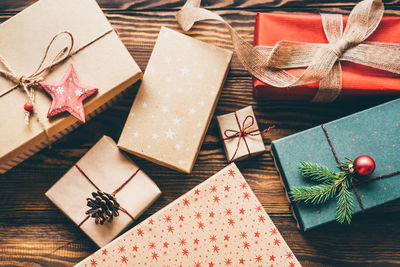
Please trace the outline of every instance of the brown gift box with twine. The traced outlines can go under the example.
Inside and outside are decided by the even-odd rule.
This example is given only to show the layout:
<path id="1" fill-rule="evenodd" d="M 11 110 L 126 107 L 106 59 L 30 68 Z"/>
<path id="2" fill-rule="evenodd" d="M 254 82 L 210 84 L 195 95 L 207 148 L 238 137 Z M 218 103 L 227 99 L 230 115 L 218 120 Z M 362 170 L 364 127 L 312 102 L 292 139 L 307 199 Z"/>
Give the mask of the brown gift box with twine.
<path id="1" fill-rule="evenodd" d="M 259 130 L 252 106 L 249 106 L 239 110 L 225 115 L 217 116 L 218 125 L 223 139 L 225 152 L 228 162 L 243 160 L 251 156 L 255 156 L 265 151 L 265 146 L 262 138 L 262 134 L 275 127 L 274 125 L 263 131 Z"/>
<path id="2" fill-rule="evenodd" d="M 93 146 L 60 180 L 46 192 L 46 196 L 76 224 L 100 247 L 104 246 L 108 243 L 136 219 L 160 196 L 161 192 L 157 186 L 142 170 L 117 148 L 116 144 L 110 137 L 104 136 L 100 141 Z M 90 209 L 87 205 L 87 199 L 92 197 L 91 193 L 99 191 L 105 192 L 110 194 L 114 194 L 120 206 L 119 217 L 114 217 L 112 222 L 106 222 L 102 225 L 95 223 L 95 219 L 88 216 L 85 212 Z"/>
<path id="3" fill-rule="evenodd" d="M 79 80 L 83 83 L 98 88 L 98 92 L 84 103 L 87 119 L 92 117 L 107 106 L 124 90 L 142 77 L 141 71 L 102 12 L 95 0 L 40 0 L 0 25 L 0 36 L 8 36 L 0 41 L 1 69 L 0 84 L 0 111 L 2 122 L 0 126 L 0 173 L 3 173 L 70 131 L 80 124 L 77 119 L 67 113 L 58 116 L 52 119 L 46 118 L 52 99 L 42 88 L 30 85 L 35 84 L 39 81 L 56 82 L 60 81 L 69 66 L 73 64 Z M 34 108 L 28 125 L 25 121 L 24 104 L 31 98 L 29 94 L 33 88 Z M 51 68 L 42 67 L 43 72 L 36 76 L 36 70 L 44 58 L 44 66 L 49 66 L 60 59 L 60 54 L 62 61 Z M 46 48 L 50 48 L 46 56 Z M 69 34 L 57 35 L 64 32 Z M 54 43 L 50 41 L 56 37 Z"/>

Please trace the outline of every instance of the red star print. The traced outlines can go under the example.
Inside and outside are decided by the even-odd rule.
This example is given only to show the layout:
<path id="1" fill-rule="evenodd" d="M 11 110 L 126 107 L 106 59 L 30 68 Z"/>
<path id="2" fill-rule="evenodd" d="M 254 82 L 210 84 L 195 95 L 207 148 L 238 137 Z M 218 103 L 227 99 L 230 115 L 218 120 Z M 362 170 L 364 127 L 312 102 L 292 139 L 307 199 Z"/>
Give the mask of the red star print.
<path id="1" fill-rule="evenodd" d="M 244 192 L 243 197 L 245 199 L 249 199 L 249 196 L 248 192 Z"/>
<path id="2" fill-rule="evenodd" d="M 230 188 L 228 185 L 224 187 L 224 191 L 225 191 L 229 192 Z"/>
<path id="3" fill-rule="evenodd" d="M 275 256 L 273 255 L 270 256 L 270 261 L 275 261 Z"/>
<path id="4" fill-rule="evenodd" d="M 97 265 L 97 264 L 96 260 L 92 259 L 90 263 L 92 267 L 96 267 Z"/>
<path id="5" fill-rule="evenodd" d="M 140 236 L 144 237 L 143 236 L 143 232 L 144 233 L 142 229 L 138 229 L 137 231 L 137 235 Z"/>
<path id="6" fill-rule="evenodd" d="M 280 246 L 280 240 L 277 238 L 275 238 L 274 241 L 274 245 L 276 245 Z"/>
<path id="7" fill-rule="evenodd" d="M 107 249 L 103 249 L 102 251 L 102 255 L 107 255 Z"/>
<path id="8" fill-rule="evenodd" d="M 295 263 L 293 262 L 291 262 L 289 263 L 290 267 L 295 267 Z"/>
<path id="9" fill-rule="evenodd" d="M 242 208 L 239 210 L 240 214 L 244 214 L 245 210 Z"/>
<path id="10" fill-rule="evenodd" d="M 196 195 L 199 195 L 200 191 L 199 189 L 196 189 L 195 192 Z"/>
<path id="11" fill-rule="evenodd" d="M 213 234 L 210 238 L 211 243 L 212 242 L 215 242 L 216 240 L 216 236 L 214 235 Z"/>
<path id="12" fill-rule="evenodd" d="M 277 235 L 278 233 L 278 232 L 276 228 L 272 228 L 274 229 L 270 229 L 272 230 L 270 231 L 272 235 Z"/>
<path id="13" fill-rule="evenodd" d="M 215 215 L 212 211 L 211 213 L 210 211 L 209 216 L 210 217 L 214 218 L 214 214 Z"/>
<path id="14" fill-rule="evenodd" d="M 172 225 L 170 225 L 167 227 L 168 231 L 169 232 L 173 233 L 174 231 L 174 229 Z"/>
<path id="15" fill-rule="evenodd" d="M 263 256 L 260 255 L 256 256 L 256 260 L 255 258 L 256 262 L 261 262 L 262 261 L 262 257 Z"/>
<path id="16" fill-rule="evenodd" d="M 198 263 L 195 263 L 195 267 L 201 267 L 201 265 L 198 261 Z"/>
<path id="17" fill-rule="evenodd" d="M 179 240 L 179 244 L 182 246 L 184 246 L 186 244 L 186 240 L 182 238 L 182 239 Z"/>
<path id="18" fill-rule="evenodd" d="M 259 215 L 259 220 L 258 218 L 259 222 L 263 222 L 264 224 L 265 220 L 265 217 L 261 215 Z"/>
<path id="19" fill-rule="evenodd" d="M 226 259 L 225 261 L 225 265 L 231 265 L 232 261 L 231 263 L 231 259 Z"/>
<path id="20" fill-rule="evenodd" d="M 179 221 L 184 221 L 184 216 L 180 215 L 179 217 Z"/>
<path id="21" fill-rule="evenodd" d="M 204 229 L 204 224 L 201 222 L 198 223 L 198 228 L 200 229 Z"/>
<path id="22" fill-rule="evenodd" d="M 194 239 L 194 244 L 196 244 L 196 246 L 199 242 L 199 239 L 195 238 L 197 239 Z"/>
<path id="23" fill-rule="evenodd" d="M 217 202 L 219 205 L 220 198 L 219 197 L 215 195 L 213 198 L 214 202 Z"/>
<path id="24" fill-rule="evenodd" d="M 153 242 L 149 243 L 149 247 L 150 249 L 154 249 L 155 248 L 155 244 L 156 243 Z"/>
<path id="25" fill-rule="evenodd" d="M 156 252 L 153 252 L 152 255 L 152 261 L 154 258 L 157 262 L 159 256 L 158 255 Z"/>
<path id="26" fill-rule="evenodd" d="M 123 263 L 127 263 L 128 259 L 126 256 L 121 256 L 121 262 Z"/>
<path id="27" fill-rule="evenodd" d="M 199 212 L 198 211 L 195 215 L 196 219 L 200 219 L 201 217 L 201 213 Z"/>
<path id="28" fill-rule="evenodd" d="M 231 168 L 228 172 L 228 175 L 233 177 L 235 175 L 235 171 L 232 169 Z"/>
<path id="29" fill-rule="evenodd" d="M 188 206 L 189 208 L 190 203 L 188 199 L 184 199 L 183 201 L 183 205 L 186 206 Z"/>
<path id="30" fill-rule="evenodd" d="M 241 239 L 246 238 L 247 238 L 247 233 L 245 232 L 240 232 Z"/>
<path id="31" fill-rule="evenodd" d="M 244 264 L 245 262 L 246 261 L 242 258 L 240 259 L 239 260 L 239 264 Z"/>
<path id="32" fill-rule="evenodd" d="M 168 215 L 167 216 L 166 215 L 164 219 L 165 221 L 166 222 L 170 222 L 171 221 L 171 217 L 172 216 Z"/>
<path id="33" fill-rule="evenodd" d="M 288 259 L 294 258 L 293 257 L 293 253 L 291 252 L 287 252 L 286 257 Z"/>
<path id="34" fill-rule="evenodd" d="M 153 219 L 149 219 L 148 224 L 154 225 L 152 224 L 154 223 Z"/>
<path id="35" fill-rule="evenodd" d="M 229 220 L 228 218 L 228 224 L 234 226 L 235 222 L 234 219 L 230 218 Z"/>
<path id="36" fill-rule="evenodd" d="M 242 188 L 240 189 L 246 189 L 247 188 L 247 184 L 244 182 L 242 182 L 240 187 Z"/>
<path id="37" fill-rule="evenodd" d="M 217 191 L 217 187 L 215 186 L 211 186 L 210 190 L 212 191 L 210 192 L 216 192 Z"/>
<path id="38" fill-rule="evenodd" d="M 136 245 L 132 247 L 133 251 L 136 251 L 137 253 L 138 247 Z"/>
<path id="39" fill-rule="evenodd" d="M 228 215 L 232 215 L 232 210 L 230 209 L 226 209 L 225 214 Z"/>
<path id="40" fill-rule="evenodd" d="M 229 237 L 230 239 L 229 235 L 225 235 L 224 237 L 224 241 L 229 241 Z"/>
<path id="41" fill-rule="evenodd" d="M 163 245 L 164 248 L 168 248 L 168 244 L 169 246 L 168 242 L 164 242 Z"/>
<path id="42" fill-rule="evenodd" d="M 185 248 L 182 250 L 182 254 L 185 256 L 188 256 L 189 255 L 189 251 Z"/>
<path id="43" fill-rule="evenodd" d="M 214 263 L 212 262 L 210 262 L 208 266 L 210 267 L 214 267 Z"/>
<path id="44" fill-rule="evenodd" d="M 216 245 L 213 246 L 213 251 L 217 253 L 219 252 L 219 247 Z"/>
<path id="45" fill-rule="evenodd" d="M 261 212 L 262 210 L 262 206 L 257 206 L 256 210 L 257 212 Z"/>
<path id="46" fill-rule="evenodd" d="M 125 252 L 125 247 L 124 246 L 120 246 L 118 249 L 119 253 L 121 253 Z"/>
<path id="47" fill-rule="evenodd" d="M 244 242 L 243 245 L 243 246 L 245 249 L 249 249 L 250 245 L 248 242 Z"/>
<path id="48" fill-rule="evenodd" d="M 258 232 L 259 231 L 255 232 L 254 236 L 256 237 L 260 237 L 260 233 Z"/>
<path id="49" fill-rule="evenodd" d="M 39 83 L 43 88 L 51 97 L 52 101 L 47 117 L 49 118 L 66 111 L 85 124 L 85 114 L 83 105 L 83 101 L 98 91 L 98 89 L 93 87 L 84 85 L 80 83 L 75 72 L 73 65 L 71 64 L 62 79 L 59 83 L 39 82 Z"/>

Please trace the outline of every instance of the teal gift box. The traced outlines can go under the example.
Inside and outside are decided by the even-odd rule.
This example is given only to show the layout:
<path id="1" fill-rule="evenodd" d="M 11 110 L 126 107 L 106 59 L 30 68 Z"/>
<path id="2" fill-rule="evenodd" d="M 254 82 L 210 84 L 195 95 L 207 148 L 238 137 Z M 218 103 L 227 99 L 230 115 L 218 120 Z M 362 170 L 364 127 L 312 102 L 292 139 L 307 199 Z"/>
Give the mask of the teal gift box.
<path id="1" fill-rule="evenodd" d="M 376 166 L 375 171 L 367 177 L 361 177 L 359 181 L 373 177 L 380 176 L 400 170 L 400 98 L 389 102 L 325 124 L 324 126 L 334 149 L 340 161 L 344 162 L 346 158 L 354 159 L 361 155 L 368 155 L 374 159 Z M 290 193 L 291 188 L 318 184 L 302 177 L 298 167 L 301 162 L 313 162 L 327 167 L 336 172 L 340 171 L 322 126 L 318 126 L 310 129 L 272 142 L 271 149 L 284 186 L 286 191 Z M 386 178 L 375 180 L 356 186 L 360 199 L 365 210 L 396 199 L 400 198 L 400 173 Z M 306 231 L 329 222 L 336 221 L 336 213 L 337 201 L 336 196 L 321 205 L 292 201 L 288 195 L 295 217 L 301 230 Z M 350 189 L 354 205 L 354 214 L 361 212 L 361 206 L 354 190 Z"/>

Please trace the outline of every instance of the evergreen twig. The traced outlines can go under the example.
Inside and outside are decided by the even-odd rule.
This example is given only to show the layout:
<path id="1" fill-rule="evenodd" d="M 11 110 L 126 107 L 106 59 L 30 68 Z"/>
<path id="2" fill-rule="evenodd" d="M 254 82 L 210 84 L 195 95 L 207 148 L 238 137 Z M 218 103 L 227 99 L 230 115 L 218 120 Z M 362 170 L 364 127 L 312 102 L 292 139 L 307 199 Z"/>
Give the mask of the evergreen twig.
<path id="1" fill-rule="evenodd" d="M 345 223 L 349 224 L 351 223 L 352 215 L 354 211 L 353 199 L 349 190 L 348 189 L 349 185 L 348 186 L 348 180 L 346 184 L 346 182 L 342 182 L 337 197 L 337 208 L 336 212 L 337 216 L 337 221 L 342 224 Z"/>
<path id="2" fill-rule="evenodd" d="M 319 182 L 323 182 L 337 180 L 337 174 L 333 171 L 329 169 L 328 168 L 315 163 L 307 162 L 301 162 L 299 166 L 299 169 L 302 174 L 305 178 L 308 178 L 313 181 Z"/>

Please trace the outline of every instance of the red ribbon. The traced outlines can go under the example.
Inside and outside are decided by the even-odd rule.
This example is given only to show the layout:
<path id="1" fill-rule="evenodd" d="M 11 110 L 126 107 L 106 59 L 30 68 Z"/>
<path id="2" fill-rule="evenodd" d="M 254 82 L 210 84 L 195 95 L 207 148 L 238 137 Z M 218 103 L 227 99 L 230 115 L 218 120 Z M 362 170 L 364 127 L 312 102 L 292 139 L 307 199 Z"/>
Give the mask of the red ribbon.
<path id="1" fill-rule="evenodd" d="M 356 184 L 354 183 L 352 179 L 351 180 L 351 184 L 355 192 L 362 211 L 363 212 L 365 211 L 360 197 L 357 189 L 356 186 L 375 180 L 384 178 L 392 176 L 400 173 L 400 170 L 394 172 L 385 174 L 383 175 L 374 177 L 360 182 Z M 341 163 L 337 155 L 330 139 L 328 133 L 323 124 L 321 124 L 321 127 L 323 130 L 332 152 L 339 166 L 341 166 Z M 348 170 L 346 168 L 342 167 L 340 168 L 347 173 L 348 173 Z"/>
<path id="2" fill-rule="evenodd" d="M 140 171 L 139 167 L 125 182 L 112 193 L 112 195 L 114 195 L 120 191 L 124 186 L 130 182 L 133 177 Z M 98 191 L 102 191 L 86 174 L 76 163 L 75 166 L 82 174 Z M 135 221 L 135 219 L 127 210 L 120 206 L 119 209 L 120 210 L 125 213 L 134 221 Z M 89 215 L 77 226 L 79 227 L 90 218 L 90 215 Z"/>
<path id="3" fill-rule="evenodd" d="M 224 132 L 225 139 L 224 137 L 223 140 L 227 140 L 232 139 L 238 137 L 238 141 L 237 144 L 236 149 L 232 157 L 229 161 L 229 163 L 233 161 L 238 151 L 242 138 L 246 146 L 249 156 L 251 155 L 250 149 L 247 142 L 245 137 L 248 135 L 252 136 L 261 135 L 266 132 L 267 132 L 272 129 L 275 128 L 275 125 L 272 126 L 262 131 L 261 131 L 257 128 L 258 129 L 248 130 L 254 125 L 255 121 L 255 120 L 254 116 L 250 115 L 248 115 L 243 121 L 241 126 L 236 112 L 234 112 L 234 113 L 239 130 L 230 129 L 226 129 Z M 252 120 L 247 125 L 247 123 L 249 119 Z"/>

